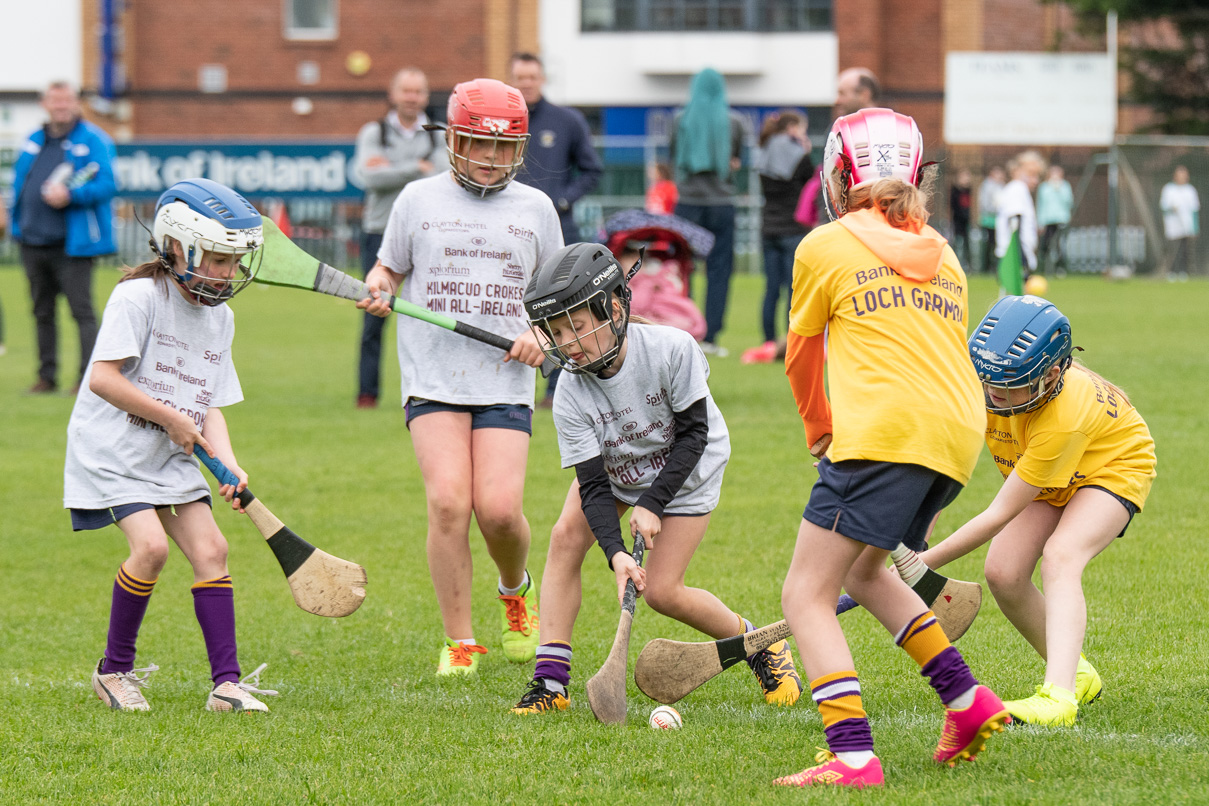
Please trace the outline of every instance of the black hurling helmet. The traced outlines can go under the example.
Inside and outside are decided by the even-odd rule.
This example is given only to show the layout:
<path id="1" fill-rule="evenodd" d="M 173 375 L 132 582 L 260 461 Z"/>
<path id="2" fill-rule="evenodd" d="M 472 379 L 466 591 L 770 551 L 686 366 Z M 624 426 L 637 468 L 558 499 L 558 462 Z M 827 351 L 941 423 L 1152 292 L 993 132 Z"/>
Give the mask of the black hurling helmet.
<path id="1" fill-rule="evenodd" d="M 598 375 L 611 367 L 620 353 L 629 319 L 630 298 L 626 272 L 608 248 L 596 243 L 577 243 L 562 248 L 543 263 L 530 281 L 523 300 L 528 319 L 546 355 L 563 369 L 576 374 L 590 373 Z M 586 307 L 600 323 L 597 327 L 582 332 L 566 322 L 559 324 L 559 340 L 555 339 L 552 322 Z M 599 358 L 582 364 L 571 358 L 571 354 L 585 355 L 585 342 L 601 348 L 600 332 L 607 327 L 614 337 L 611 348 L 601 349 Z M 620 316 L 614 317 L 613 299 L 620 301 Z"/>

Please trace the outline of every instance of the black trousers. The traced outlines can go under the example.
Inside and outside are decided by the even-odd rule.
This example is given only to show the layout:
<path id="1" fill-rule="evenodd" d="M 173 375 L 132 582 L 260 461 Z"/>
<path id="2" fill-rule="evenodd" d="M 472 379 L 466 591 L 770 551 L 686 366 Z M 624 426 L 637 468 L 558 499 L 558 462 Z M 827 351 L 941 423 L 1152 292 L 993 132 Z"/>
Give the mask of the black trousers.
<path id="1" fill-rule="evenodd" d="M 66 298 L 71 312 L 78 326 L 80 349 L 79 373 L 77 377 L 81 380 L 88 365 L 97 336 L 98 325 L 92 302 L 92 288 L 93 258 L 69 257 L 62 246 L 31 246 L 22 244 L 21 257 L 29 284 L 35 322 L 39 365 L 38 378 L 51 384 L 57 384 L 58 373 L 56 312 L 57 298 L 61 294 Z"/>

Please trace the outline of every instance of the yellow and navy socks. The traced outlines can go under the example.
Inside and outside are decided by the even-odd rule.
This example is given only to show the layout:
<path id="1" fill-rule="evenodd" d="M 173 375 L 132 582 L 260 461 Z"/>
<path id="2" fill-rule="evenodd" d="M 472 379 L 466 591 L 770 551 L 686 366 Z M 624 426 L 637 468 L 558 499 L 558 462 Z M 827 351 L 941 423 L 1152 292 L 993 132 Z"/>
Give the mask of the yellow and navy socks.
<path id="1" fill-rule="evenodd" d="M 849 760 L 840 754 L 848 753 L 872 753 L 873 741 L 870 726 L 862 704 L 859 679 L 855 671 L 841 671 L 825 675 L 810 682 L 812 697 L 816 703 L 823 721 L 826 739 L 829 749 L 848 764 Z"/>
<path id="2" fill-rule="evenodd" d="M 978 684 L 960 653 L 952 646 L 932 611 L 928 610 L 908 621 L 907 625 L 895 636 L 895 642 L 911 656 L 921 668 L 921 674 L 929 678 L 930 683 L 944 704 L 954 708 L 968 707 L 973 691 Z"/>
<path id="3" fill-rule="evenodd" d="M 109 628 L 104 660 L 100 671 L 103 675 L 118 672 L 130 672 L 134 667 L 137 637 L 154 587 L 158 579 L 142 580 L 129 573 L 123 563 L 116 576 L 113 589 Z"/>
<path id="4" fill-rule="evenodd" d="M 192 587 L 196 617 L 201 628 L 209 659 L 214 685 L 218 686 L 225 682 L 237 682 L 240 677 L 235 634 L 235 618 L 233 598 L 233 584 L 230 575 L 195 583 Z"/>

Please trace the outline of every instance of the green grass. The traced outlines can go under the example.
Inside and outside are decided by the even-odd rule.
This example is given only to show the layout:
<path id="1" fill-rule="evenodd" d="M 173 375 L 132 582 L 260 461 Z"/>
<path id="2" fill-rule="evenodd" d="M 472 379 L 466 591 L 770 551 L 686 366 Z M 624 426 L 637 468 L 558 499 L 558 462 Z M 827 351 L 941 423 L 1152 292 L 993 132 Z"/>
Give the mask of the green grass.
<path id="1" fill-rule="evenodd" d="M 877 792 L 779 791 L 769 780 L 808 765 L 824 733 L 809 699 L 785 711 L 766 707 L 746 669 L 731 670 L 680 702 L 684 730 L 657 734 L 644 724 L 652 704 L 630 685 L 630 720 L 623 728 L 595 724 L 581 686 L 606 657 L 618 621 L 612 576 L 595 551 L 586 565 L 583 610 L 577 625 L 571 711 L 554 717 L 518 718 L 509 714 L 532 669 L 506 663 L 499 649 L 491 563 L 475 535 L 475 628 L 490 649 L 475 680 L 440 681 L 432 675 L 441 633 L 424 557 L 425 511 L 422 486 L 399 409 L 398 368 L 387 358 L 385 406 L 372 412 L 353 409 L 358 320 L 348 303 L 291 290 L 255 287 L 236 300 L 238 331 L 235 355 L 247 401 L 226 411 L 239 457 L 261 499 L 302 536 L 369 569 L 367 603 L 347 620 L 324 620 L 296 609 L 275 561 L 249 522 L 223 508 L 215 513 L 231 545 L 243 666 L 270 663 L 261 681 L 282 691 L 266 717 L 239 718 L 203 712 L 209 667 L 191 606 L 189 566 L 176 551 L 163 574 L 140 638 L 139 660 L 159 663 L 148 714 L 114 714 L 96 702 L 87 678 L 104 645 L 112 578 L 127 549 L 118 530 L 73 534 L 61 505 L 63 452 L 71 398 L 22 396 L 35 377 L 27 291 L 19 270 L 0 269 L 8 352 L 0 361 L 0 534 L 6 582 L 0 593 L 0 674 L 6 706 L 0 713 L 0 800 L 6 803 L 619 803 L 1203 803 L 1209 800 L 1209 667 L 1204 474 L 1209 284 L 1106 283 L 1085 277 L 1053 281 L 1050 295 L 1072 319 L 1085 362 L 1128 390 L 1158 441 L 1159 477 L 1145 512 L 1084 576 L 1089 610 L 1087 652 L 1103 676 L 1107 693 L 1068 731 L 1017 729 L 995 739 L 977 763 L 949 770 L 929 761 L 940 727 L 939 705 L 914 666 L 865 612 L 844 616 L 889 786 Z M 740 366 L 737 353 L 757 342 L 758 277 L 737 276 L 725 343 L 733 356 L 713 362 L 712 388 L 731 429 L 733 449 L 723 500 L 688 576 L 760 624 L 778 620 L 780 587 L 814 473 L 786 381 L 778 366 Z M 979 619 L 959 645 L 979 677 L 1005 696 L 1023 696 L 1042 678 L 1042 664 L 988 598 Z M 525 506 L 534 534 L 531 568 L 537 574 L 571 474 L 560 470 L 549 411 L 536 415 Z M 947 534 L 990 501 L 1000 477 L 985 455 L 969 488 L 944 516 L 938 534 Z M 700 640 L 691 631 L 639 605 L 630 658 L 652 637 Z M 989 279 L 974 278 L 970 302 L 977 318 L 995 296 Z M 980 580 L 982 551 L 951 566 L 954 576 Z M 105 269 L 96 276 L 99 311 L 117 275 Z M 75 333 L 64 308 L 60 329 L 69 367 Z"/>

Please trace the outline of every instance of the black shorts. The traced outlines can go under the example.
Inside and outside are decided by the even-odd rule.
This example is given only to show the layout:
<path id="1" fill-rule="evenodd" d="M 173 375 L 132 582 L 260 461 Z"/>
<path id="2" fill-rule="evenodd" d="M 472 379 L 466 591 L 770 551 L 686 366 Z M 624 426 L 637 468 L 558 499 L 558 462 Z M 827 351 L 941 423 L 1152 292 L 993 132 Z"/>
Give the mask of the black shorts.
<path id="1" fill-rule="evenodd" d="M 1127 499 L 1099 485 L 1087 485 L 1087 489 L 1096 489 L 1108 494 L 1114 498 L 1125 508 L 1128 513 L 1129 517 L 1126 524 L 1117 536 L 1119 538 L 1124 536 L 1134 516 L 1140 512 L 1140 508 L 1135 504 Z"/>
<path id="2" fill-rule="evenodd" d="M 819 462 L 817 479 L 803 515 L 806 520 L 822 528 L 881 549 L 892 550 L 902 543 L 912 550 L 923 552 L 928 528 L 935 515 L 954 500 L 963 487 L 960 483 L 936 471 L 917 465 L 867 460 L 849 460 L 833 463 L 826 457 Z"/>
<path id="3" fill-rule="evenodd" d="M 154 505 L 146 503 L 121 504 L 110 508 L 100 509 L 69 509 L 73 531 L 77 531 L 101 529 L 137 512 L 149 509 L 154 509 L 158 510 L 169 509 L 177 505 Z M 210 496 L 204 496 L 196 501 L 204 502 L 208 506 L 212 506 Z"/>
<path id="4" fill-rule="evenodd" d="M 519 404 L 475 405 L 459 405 L 412 397 L 404 405 L 407 427 L 415 417 L 436 412 L 466 412 L 472 416 L 472 430 L 483 428 L 497 428 L 522 431 L 527 434 L 532 435 L 532 408 Z"/>

